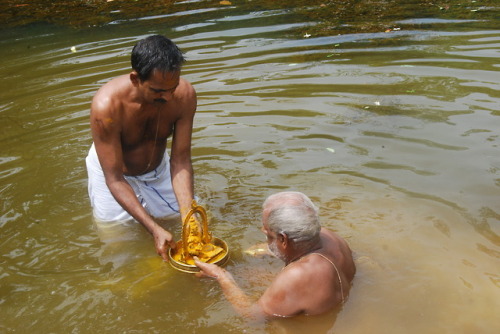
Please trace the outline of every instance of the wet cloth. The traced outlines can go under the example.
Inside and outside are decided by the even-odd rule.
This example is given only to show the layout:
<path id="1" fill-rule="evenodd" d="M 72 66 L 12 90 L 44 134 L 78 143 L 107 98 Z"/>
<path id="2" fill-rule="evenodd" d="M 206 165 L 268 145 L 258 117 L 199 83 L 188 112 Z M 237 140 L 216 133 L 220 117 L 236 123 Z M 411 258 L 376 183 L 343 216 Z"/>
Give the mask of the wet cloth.
<path id="1" fill-rule="evenodd" d="M 156 218 L 167 218 L 175 215 L 179 215 L 179 207 L 172 186 L 170 172 L 170 165 L 168 159 L 168 154 L 165 152 L 163 159 L 158 167 L 154 170 L 145 174 L 137 176 L 123 176 L 133 189 L 139 201 L 149 214 Z M 120 221 L 128 220 L 132 219 L 129 213 L 124 210 L 119 203 L 115 200 L 106 184 L 104 175 L 93 143 L 86 158 L 86 163 L 88 175 L 88 191 L 95 218 L 103 222 Z"/>

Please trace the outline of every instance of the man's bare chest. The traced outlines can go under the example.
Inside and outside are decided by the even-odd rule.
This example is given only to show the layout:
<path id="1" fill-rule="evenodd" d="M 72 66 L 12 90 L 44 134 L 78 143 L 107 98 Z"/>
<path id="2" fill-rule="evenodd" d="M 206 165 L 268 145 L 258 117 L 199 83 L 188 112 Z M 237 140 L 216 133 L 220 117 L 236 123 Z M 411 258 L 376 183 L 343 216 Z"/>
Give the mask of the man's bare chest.
<path id="1" fill-rule="evenodd" d="M 129 115 L 123 119 L 121 137 L 122 145 L 126 147 L 133 147 L 143 145 L 149 142 L 154 141 L 158 144 L 166 141 L 173 131 L 177 117 L 167 110 L 157 108 L 159 109 L 141 114 L 137 113 Z"/>

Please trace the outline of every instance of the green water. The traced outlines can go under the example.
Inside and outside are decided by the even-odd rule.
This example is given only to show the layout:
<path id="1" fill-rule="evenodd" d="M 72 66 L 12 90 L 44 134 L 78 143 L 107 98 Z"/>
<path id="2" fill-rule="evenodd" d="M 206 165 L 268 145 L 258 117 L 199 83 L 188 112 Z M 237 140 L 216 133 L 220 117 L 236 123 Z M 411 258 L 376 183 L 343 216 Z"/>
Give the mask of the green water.
<path id="1" fill-rule="evenodd" d="M 498 7 L 493 1 L 448 1 L 438 4 L 387 1 L 375 2 L 233 1 L 230 7 L 215 1 L 186 1 L 162 6 L 159 1 L 125 2 L 115 1 L 99 9 L 103 16 L 70 7 L 42 23 L 35 9 L 21 21 L 20 7 L 8 7 L 0 17 L 7 23 L 1 28 L 0 135 L 0 332 L 75 333 L 304 333 L 497 333 L 499 329 L 500 289 L 500 194 L 499 113 L 500 99 Z M 202 280 L 174 270 L 156 255 L 151 237 L 139 226 L 127 227 L 105 244 L 94 228 L 86 190 L 85 157 L 91 142 L 88 120 L 90 99 L 103 83 L 130 70 L 129 55 L 134 42 L 155 32 L 169 36 L 185 51 L 188 61 L 182 73 L 198 90 L 198 107 L 193 134 L 193 161 L 197 193 L 209 211 L 211 231 L 230 245 L 231 259 L 227 268 L 250 296 L 256 300 L 282 265 L 277 259 L 253 258 L 242 251 L 265 238 L 260 231 L 260 208 L 265 196 L 280 190 L 299 190 L 309 195 L 319 206 L 323 225 L 340 233 L 354 249 L 358 271 L 347 304 L 338 313 L 258 324 L 238 318 L 214 281 Z M 180 223 L 171 221 L 172 232 L 180 239 Z"/>

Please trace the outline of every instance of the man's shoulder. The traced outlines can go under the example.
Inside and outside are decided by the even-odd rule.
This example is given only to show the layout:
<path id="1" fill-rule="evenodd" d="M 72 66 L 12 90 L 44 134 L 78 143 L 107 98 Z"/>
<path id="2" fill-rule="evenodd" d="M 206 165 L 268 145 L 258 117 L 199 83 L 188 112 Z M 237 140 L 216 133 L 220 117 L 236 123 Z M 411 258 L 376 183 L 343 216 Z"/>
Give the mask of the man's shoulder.
<path id="1" fill-rule="evenodd" d="M 179 93 L 180 92 L 182 96 L 184 96 L 190 98 L 196 95 L 196 93 L 195 89 L 191 83 L 187 80 L 185 78 L 181 77 L 180 79 L 179 86 L 176 91 L 177 92 Z"/>
<path id="2" fill-rule="evenodd" d="M 334 232 L 325 228 L 322 228 L 320 234 L 322 241 L 326 247 L 326 248 L 330 248 L 328 246 L 334 245 L 342 248 L 346 246 L 346 242 L 341 236 Z"/>
<path id="3" fill-rule="evenodd" d="M 301 284 L 308 281 L 316 276 L 316 269 L 313 264 L 314 260 L 311 263 L 311 259 L 308 257 L 295 262 L 291 263 L 282 270 L 276 278 L 277 280 L 281 280 L 286 281 L 289 285 Z"/>
<path id="4" fill-rule="evenodd" d="M 174 100 L 173 107 L 178 111 L 179 119 L 184 117 L 188 118 L 192 118 L 196 110 L 197 103 L 197 99 L 196 92 L 194 88 L 189 81 L 182 78 L 181 77 L 179 85 L 176 89 L 174 95 Z"/>
<path id="5" fill-rule="evenodd" d="M 124 91 L 129 90 L 132 84 L 129 75 L 125 74 L 114 78 L 102 85 L 99 89 L 96 94 L 96 96 L 103 95 L 114 95 L 122 93 Z"/>
<path id="6" fill-rule="evenodd" d="M 127 75 L 124 75 L 117 77 L 106 83 L 97 91 L 92 100 L 92 112 L 111 112 L 119 106 L 123 100 L 123 96 L 126 96 L 127 92 L 126 92 L 129 88 L 130 82 Z"/>

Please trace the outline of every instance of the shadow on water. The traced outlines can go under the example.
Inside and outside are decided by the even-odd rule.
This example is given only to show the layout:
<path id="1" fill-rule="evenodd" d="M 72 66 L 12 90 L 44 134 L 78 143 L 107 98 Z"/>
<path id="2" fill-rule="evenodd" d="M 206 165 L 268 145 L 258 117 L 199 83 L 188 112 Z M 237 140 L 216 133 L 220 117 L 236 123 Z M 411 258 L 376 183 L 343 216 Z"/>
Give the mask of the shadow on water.
<path id="1" fill-rule="evenodd" d="M 500 290 L 499 136 L 498 5 L 495 1 L 442 1 L 438 3 L 413 1 L 233 1 L 222 3 L 218 1 L 2 1 L 0 51 L 3 79 L 0 83 L 0 229 L 2 234 L 0 264 L 0 332 L 152 333 L 167 331 L 174 333 L 296 333 L 307 329 L 315 333 L 497 333 Z M 107 241 L 95 231 L 87 198 L 84 159 L 91 142 L 88 120 L 90 98 L 103 83 L 129 70 L 129 52 L 137 40 L 154 33 L 167 34 L 179 44 L 188 59 L 182 74 L 195 86 L 198 96 L 192 151 L 197 193 L 209 211 L 212 232 L 230 244 L 231 258 L 227 268 L 250 297 L 257 299 L 283 265 L 276 259 L 249 257 L 243 250 L 265 240 L 259 229 L 261 203 L 266 196 L 280 190 L 301 190 L 319 205 L 323 224 L 347 239 L 356 256 L 357 274 L 346 306 L 320 317 L 303 317 L 256 324 L 237 317 L 214 281 L 202 280 L 176 271 L 157 257 L 150 236 L 139 226 L 131 226 Z M 169 222 L 173 234 L 179 236 L 180 224 Z"/>

